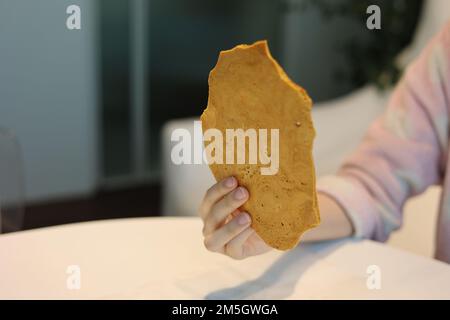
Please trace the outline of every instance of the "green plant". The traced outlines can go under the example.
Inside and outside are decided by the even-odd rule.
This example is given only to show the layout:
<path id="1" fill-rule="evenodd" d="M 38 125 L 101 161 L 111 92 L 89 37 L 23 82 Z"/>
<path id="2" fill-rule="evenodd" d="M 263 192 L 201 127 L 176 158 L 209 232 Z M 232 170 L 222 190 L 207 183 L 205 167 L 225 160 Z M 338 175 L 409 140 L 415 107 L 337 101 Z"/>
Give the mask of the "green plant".
<path id="1" fill-rule="evenodd" d="M 306 0 L 298 2 L 300 10 L 305 10 L 311 7 L 318 8 L 324 19 L 331 19 L 337 16 L 353 19 L 365 25 L 368 15 L 366 11 L 369 6 L 374 4 L 380 6 L 382 26 L 381 30 L 367 30 L 367 41 L 362 42 L 352 38 L 341 46 L 344 51 L 347 58 L 351 63 L 350 81 L 357 86 L 370 82 L 375 84 L 382 89 L 387 88 L 395 84 L 401 76 L 402 71 L 396 63 L 397 56 L 411 41 L 418 22 L 423 4 L 423 0 Z"/>

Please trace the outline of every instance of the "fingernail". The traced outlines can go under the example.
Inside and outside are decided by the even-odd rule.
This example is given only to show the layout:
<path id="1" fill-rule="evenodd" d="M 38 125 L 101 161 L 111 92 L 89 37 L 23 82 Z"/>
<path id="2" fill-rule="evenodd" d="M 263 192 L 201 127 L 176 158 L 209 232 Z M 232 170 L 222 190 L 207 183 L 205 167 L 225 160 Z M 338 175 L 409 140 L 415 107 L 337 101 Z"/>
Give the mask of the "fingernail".
<path id="1" fill-rule="evenodd" d="M 251 219 L 249 215 L 250 214 L 244 213 L 240 215 L 238 219 L 238 224 L 241 225 L 245 225 L 249 223 L 250 223 Z"/>
<path id="2" fill-rule="evenodd" d="M 235 184 L 235 179 L 234 177 L 231 177 L 227 178 L 224 182 L 225 186 L 228 188 L 230 188 L 234 186 Z"/>
<path id="3" fill-rule="evenodd" d="M 235 191 L 234 196 L 234 198 L 237 200 L 241 200 L 245 199 L 247 195 L 245 189 L 241 187 L 240 187 Z"/>

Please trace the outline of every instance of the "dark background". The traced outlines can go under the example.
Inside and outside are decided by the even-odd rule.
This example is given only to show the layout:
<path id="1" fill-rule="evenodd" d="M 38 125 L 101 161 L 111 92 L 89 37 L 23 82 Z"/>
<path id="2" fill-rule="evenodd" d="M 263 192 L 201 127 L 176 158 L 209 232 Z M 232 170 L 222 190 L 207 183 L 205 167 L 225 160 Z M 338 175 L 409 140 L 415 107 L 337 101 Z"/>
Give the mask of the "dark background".
<path id="1" fill-rule="evenodd" d="M 10 231 L 72 222 L 124 217 L 160 215 L 161 205 L 160 130 L 168 120 L 200 115 L 206 105 L 208 92 L 207 79 L 220 51 L 244 43 L 267 39 L 272 53 L 293 80 L 305 87 L 315 101 L 324 101 L 340 97 L 369 82 L 375 83 L 380 89 L 394 85 L 401 73 L 394 64 L 395 56 L 410 41 L 420 14 L 422 0 L 386 0 L 368 1 L 360 0 L 232 0 L 222 1 L 200 0 L 153 0 L 145 2 L 145 11 L 137 13 L 132 0 L 61 1 L 45 0 L 38 4 L 23 0 L 15 2 L 1 0 L 0 9 L 8 20 L 0 19 L 0 41 L 10 48 L 11 55 L 0 54 L 1 62 L 12 66 L 10 78 L 0 78 L 0 83 L 6 89 L 0 92 L 0 126 L 15 134 L 22 155 L 3 167 L 5 172 L 13 172 L 13 166 L 20 174 L 4 179 L 6 187 L 0 188 L 0 200 L 3 190 L 11 191 L 16 184 L 18 202 L 12 204 L 14 214 L 25 212 L 23 221 L 11 227 Z M 98 156 L 91 171 L 91 186 L 84 189 L 70 188 L 71 183 L 80 173 L 75 165 L 68 170 L 66 189 L 62 178 L 56 188 L 46 177 L 60 174 L 57 169 L 40 168 L 39 163 L 54 161 L 65 151 L 50 142 L 58 138 L 58 129 L 53 130 L 49 141 L 42 128 L 50 128 L 57 122 L 55 113 L 46 114 L 41 129 L 33 131 L 33 112 L 47 105 L 30 93 L 39 83 L 22 82 L 25 89 L 15 95 L 8 88 L 9 80 L 24 62 L 29 62 L 28 73 L 43 63 L 37 57 L 55 48 L 63 51 L 69 34 L 64 29 L 65 7 L 72 3 L 81 5 L 84 20 L 77 41 L 84 43 L 95 56 L 86 68 L 88 58 L 77 52 L 79 45 L 73 47 L 74 57 L 70 62 L 58 64 L 58 60 L 45 62 L 49 72 L 40 73 L 41 85 L 55 86 L 60 80 L 54 70 L 88 70 L 90 74 L 86 75 L 81 71 L 79 77 L 85 79 L 93 76 L 96 84 L 91 101 L 96 113 L 94 146 Z M 136 147 L 134 134 L 133 106 L 135 98 L 133 74 L 134 44 L 136 38 L 135 23 L 139 16 L 145 20 L 142 74 L 145 85 L 145 125 L 144 168 L 137 172 L 135 167 Z M 365 27 L 367 6 L 374 3 L 381 7 L 383 14 L 383 30 L 371 31 Z M 81 82 L 68 88 L 81 98 L 89 84 Z M 19 39 L 33 37 L 40 49 L 22 44 Z M 29 35 L 30 30 L 46 23 L 50 24 L 40 33 Z M 72 145 L 74 154 L 80 154 L 74 143 L 65 143 L 69 160 Z M 28 95 L 32 103 L 21 105 L 20 98 Z M 12 152 L 0 144 L 0 156 Z M 39 137 L 39 150 L 34 150 L 33 137 Z M 61 156 L 61 171 L 68 161 Z M 22 30 L 17 21 L 30 24 Z M 57 103 L 67 103 L 63 93 Z M 69 53 L 51 53 L 56 58 Z M 48 92 L 65 92 L 57 87 Z M 84 105 L 88 98 L 77 103 Z M 20 117 L 14 113 L 21 109 Z"/>

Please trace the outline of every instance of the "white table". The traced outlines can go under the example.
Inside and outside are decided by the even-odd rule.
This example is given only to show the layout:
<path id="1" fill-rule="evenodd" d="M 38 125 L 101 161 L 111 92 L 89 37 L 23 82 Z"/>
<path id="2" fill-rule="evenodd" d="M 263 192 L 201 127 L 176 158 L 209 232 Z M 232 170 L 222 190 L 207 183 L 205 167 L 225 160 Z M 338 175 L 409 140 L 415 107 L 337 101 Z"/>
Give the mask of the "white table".
<path id="1" fill-rule="evenodd" d="M 275 252 L 241 261 L 236 261 L 220 255 L 207 252 L 202 245 L 200 220 L 196 218 L 139 218 L 93 222 L 46 228 L 12 234 L 0 235 L 0 298 L 52 298 L 75 299 L 81 298 L 134 299 L 200 299 L 204 298 L 289 299 L 333 299 L 450 298 L 450 266 L 445 264 L 373 242 L 349 240 L 311 245 L 302 245 L 289 253 Z M 378 265 L 381 271 L 381 290 L 368 290 L 366 283 L 368 276 L 366 272 L 369 265 Z M 67 288 L 67 268 L 70 264 L 79 266 L 81 273 L 81 286 L 79 290 Z"/>

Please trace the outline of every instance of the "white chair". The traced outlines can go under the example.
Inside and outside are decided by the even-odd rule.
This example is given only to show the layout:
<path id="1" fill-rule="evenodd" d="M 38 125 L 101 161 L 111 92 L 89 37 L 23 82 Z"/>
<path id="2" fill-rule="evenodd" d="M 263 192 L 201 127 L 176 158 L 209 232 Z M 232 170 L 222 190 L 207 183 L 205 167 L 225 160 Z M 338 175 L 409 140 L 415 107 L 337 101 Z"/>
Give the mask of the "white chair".
<path id="1" fill-rule="evenodd" d="M 314 154 L 317 176 L 334 173 L 345 156 L 355 148 L 362 137 L 367 127 L 383 109 L 386 102 L 386 95 L 380 95 L 375 88 L 369 86 L 350 95 L 330 102 L 321 103 L 314 106 L 313 115 L 317 135 L 314 145 Z M 175 165 L 171 160 L 171 150 L 174 143 L 171 143 L 171 134 L 173 130 L 180 128 L 187 129 L 193 138 L 194 121 L 199 118 L 189 118 L 169 121 L 164 127 L 162 133 L 162 142 L 163 189 L 163 215 L 192 216 L 197 214 L 198 205 L 206 189 L 214 183 L 214 179 L 207 165 Z"/>
<path id="2" fill-rule="evenodd" d="M 371 122 L 383 111 L 390 93 L 381 94 L 372 86 L 367 86 L 344 97 L 332 101 L 316 104 L 313 109 L 313 116 L 317 134 L 314 146 L 314 154 L 318 176 L 335 172 L 345 156 L 357 146 Z M 177 166 L 173 164 L 170 158 L 171 147 L 170 136 L 172 131 L 177 128 L 184 128 L 193 133 L 193 121 L 199 119 L 192 118 L 169 121 L 164 127 L 162 132 L 163 196 L 163 215 L 192 216 L 197 214 L 197 208 L 206 189 L 215 181 L 206 165 L 187 165 Z M 436 222 L 439 188 L 434 188 L 422 196 L 410 201 L 405 208 L 405 222 L 402 229 L 393 234 L 389 243 L 427 256 L 432 256 L 434 244 L 434 227 Z M 399 57 L 401 64 L 406 65 L 415 58 L 433 35 L 438 32 L 450 17 L 450 0 L 429 0 L 425 2 L 422 17 L 411 45 L 402 52 Z M 422 214 L 425 207 L 427 212 Z"/>

